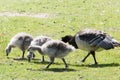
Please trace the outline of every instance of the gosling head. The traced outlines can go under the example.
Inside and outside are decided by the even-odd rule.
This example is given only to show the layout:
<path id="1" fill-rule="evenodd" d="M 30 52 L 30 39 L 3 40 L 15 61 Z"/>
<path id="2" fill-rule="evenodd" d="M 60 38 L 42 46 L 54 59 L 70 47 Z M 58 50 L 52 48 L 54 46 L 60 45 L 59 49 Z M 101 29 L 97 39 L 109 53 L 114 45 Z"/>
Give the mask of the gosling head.
<path id="1" fill-rule="evenodd" d="M 32 57 L 34 59 L 35 56 L 33 52 L 28 52 L 27 56 L 28 62 L 30 62 Z"/>
<path id="2" fill-rule="evenodd" d="M 40 46 L 33 45 L 35 46 L 29 46 L 28 50 L 27 48 L 28 54 L 27 56 L 29 63 L 32 57 L 33 59 L 35 57 L 34 52 L 34 51 L 38 51 L 40 54 L 41 50 Z"/>

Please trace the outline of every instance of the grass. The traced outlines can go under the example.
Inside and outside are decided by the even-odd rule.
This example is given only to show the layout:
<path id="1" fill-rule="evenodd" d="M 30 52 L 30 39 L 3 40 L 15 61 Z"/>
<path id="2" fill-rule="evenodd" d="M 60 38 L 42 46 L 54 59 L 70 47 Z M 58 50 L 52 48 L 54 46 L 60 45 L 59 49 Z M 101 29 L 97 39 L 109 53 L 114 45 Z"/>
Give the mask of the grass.
<path id="1" fill-rule="evenodd" d="M 54 80 L 120 80 L 120 59 L 119 48 L 117 48 L 113 50 L 97 52 L 96 56 L 99 63 L 99 65 L 97 66 L 91 64 L 93 64 L 93 60 L 91 56 L 89 57 L 85 63 L 80 63 L 80 60 L 85 56 L 87 52 L 81 50 L 77 50 L 69 55 L 65 58 L 67 62 L 69 65 L 69 69 L 67 70 L 64 69 L 64 65 L 62 61 L 58 59 L 56 59 L 54 64 L 52 65 L 51 65 L 50 69 L 45 69 L 46 65 L 47 67 L 48 62 L 44 63 L 40 63 L 41 57 L 42 56 L 36 53 L 36 60 L 32 60 L 32 62 L 28 64 L 27 60 L 23 60 L 19 61 L 13 59 L 19 57 L 22 55 L 20 50 L 16 48 L 12 50 L 12 51 L 8 58 L 5 55 L 5 48 L 12 36 L 19 32 L 24 32 L 29 33 L 34 36 L 37 36 L 42 34 L 45 35 L 52 37 L 54 39 L 59 39 L 63 36 L 67 34 L 71 34 L 73 35 L 78 31 L 87 28 L 94 29 L 98 29 L 106 32 L 110 34 L 116 39 L 120 42 L 120 36 L 119 38 L 120 30 L 120 23 L 119 25 L 120 18 L 120 14 L 119 16 L 120 10 L 120 0 L 54 0 L 50 1 L 46 0 L 19 0 L 21 1 L 15 0 L 1 0 L 0 5 L 0 13 L 6 12 L 27 13 L 46 13 L 51 14 L 51 16 L 55 15 L 54 17 L 46 18 L 45 19 L 41 18 L 37 18 L 21 16 L 21 17 L 18 16 L 14 17 L 4 16 L 0 16 L 0 49 L 1 53 L 0 58 L 0 80 Z M 50 60 L 46 57 L 46 62 Z"/>

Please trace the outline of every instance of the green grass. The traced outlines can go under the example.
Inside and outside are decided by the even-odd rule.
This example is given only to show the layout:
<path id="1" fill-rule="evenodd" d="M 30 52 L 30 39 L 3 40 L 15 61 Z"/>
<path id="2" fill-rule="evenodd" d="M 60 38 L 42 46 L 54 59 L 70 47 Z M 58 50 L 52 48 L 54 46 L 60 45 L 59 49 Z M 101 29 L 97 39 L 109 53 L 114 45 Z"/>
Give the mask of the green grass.
<path id="1" fill-rule="evenodd" d="M 20 50 L 16 48 L 14 48 L 8 58 L 5 55 L 5 48 L 10 40 L 16 33 L 20 32 L 24 32 L 29 33 L 34 36 L 37 36 L 42 34 L 45 35 L 52 37 L 54 39 L 59 39 L 63 36 L 67 34 L 71 34 L 74 35 L 77 31 L 88 28 L 93 29 L 98 29 L 106 32 L 110 34 L 116 39 L 120 42 L 120 36 L 119 38 L 120 30 L 120 22 L 119 24 L 120 18 L 120 0 L 54 0 L 50 1 L 46 0 L 11 0 L 1 0 L 0 3 L 0 13 L 6 12 L 27 13 L 46 13 L 51 14 L 51 16 L 55 15 L 54 17 L 46 18 L 42 18 L 24 17 L 26 16 L 20 17 L 14 17 L 0 16 L 0 52 L 1 50 L 0 57 L 0 80 L 120 80 L 120 74 L 119 76 L 120 70 L 120 48 L 117 48 L 113 50 L 106 51 L 96 52 L 96 57 L 99 63 L 99 65 L 98 66 L 92 65 L 94 62 L 92 57 L 91 56 L 87 59 L 85 63 L 80 63 L 80 60 L 88 53 L 86 52 L 81 50 L 77 50 L 74 52 L 70 54 L 65 58 L 69 66 L 69 70 L 64 70 L 64 66 L 63 62 L 59 59 L 56 59 L 54 64 L 50 66 L 50 69 L 45 69 L 48 63 L 40 63 L 41 59 L 41 54 L 40 56 L 37 52 L 36 55 L 36 59 L 38 60 L 34 60 L 33 59 L 31 63 L 29 63 L 25 60 L 18 61 L 13 59 L 14 58 L 20 57 L 22 55 Z M 44 60 L 49 61 L 48 57 L 47 56 Z"/>

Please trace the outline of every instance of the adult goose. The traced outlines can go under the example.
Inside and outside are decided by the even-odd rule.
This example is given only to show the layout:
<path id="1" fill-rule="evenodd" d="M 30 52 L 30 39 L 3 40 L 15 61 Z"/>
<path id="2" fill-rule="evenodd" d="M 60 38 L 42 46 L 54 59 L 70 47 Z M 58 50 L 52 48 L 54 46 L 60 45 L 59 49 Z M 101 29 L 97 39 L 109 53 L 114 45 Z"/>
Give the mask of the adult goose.
<path id="1" fill-rule="evenodd" d="M 95 56 L 95 52 L 98 51 L 105 50 L 114 49 L 114 47 L 116 47 L 120 46 L 120 43 L 116 40 L 114 39 L 109 35 L 99 30 L 84 29 L 86 30 L 82 30 L 76 33 L 75 36 L 67 35 L 63 37 L 62 36 L 62 41 L 65 42 L 67 42 L 72 45 L 76 48 L 78 48 L 82 50 L 88 51 L 88 53 L 82 60 L 82 62 L 86 62 L 85 61 L 90 54 L 93 56 L 95 64 L 99 64 L 98 63 Z"/>

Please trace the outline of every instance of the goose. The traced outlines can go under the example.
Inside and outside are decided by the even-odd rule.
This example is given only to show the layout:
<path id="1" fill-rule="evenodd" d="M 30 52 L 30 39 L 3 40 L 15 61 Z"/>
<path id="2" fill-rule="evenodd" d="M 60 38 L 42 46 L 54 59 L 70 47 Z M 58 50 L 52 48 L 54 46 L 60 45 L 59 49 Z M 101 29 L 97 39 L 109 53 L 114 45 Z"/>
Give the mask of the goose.
<path id="1" fill-rule="evenodd" d="M 21 33 L 18 33 L 14 36 L 12 38 L 8 44 L 5 50 L 6 51 L 6 55 L 7 57 L 10 53 L 12 49 L 12 48 L 16 47 L 20 49 L 22 52 L 22 57 L 20 58 L 24 59 L 24 55 L 26 50 L 30 44 L 33 39 L 33 37 L 29 34 L 23 32 L 19 32 Z M 34 54 L 34 56 L 35 56 L 35 55 Z"/>
<path id="2" fill-rule="evenodd" d="M 95 63 L 93 64 L 98 64 L 98 63 L 95 56 L 95 52 L 97 51 L 108 50 L 116 48 L 114 47 L 119 47 L 120 45 L 120 43 L 112 37 L 106 33 L 103 32 L 99 30 L 89 29 L 84 29 L 86 30 L 82 30 L 76 33 L 75 36 L 67 35 L 61 38 L 63 42 L 67 42 L 72 45 L 77 49 L 79 49 L 83 50 L 88 51 L 88 53 L 82 60 L 82 62 L 86 62 L 84 61 L 90 56 L 88 55 L 92 55 Z"/>
<path id="3" fill-rule="evenodd" d="M 47 66 L 46 68 L 49 68 L 52 63 L 53 63 L 55 58 L 59 58 L 62 59 L 63 63 L 64 61 L 65 67 L 67 70 L 68 66 L 64 58 L 66 56 L 71 52 L 75 50 L 75 48 L 74 47 L 63 42 L 58 40 L 51 40 L 47 42 L 41 46 L 35 46 L 37 45 L 33 46 L 30 46 L 28 49 L 28 51 L 32 51 L 30 52 L 37 50 L 40 54 L 45 55 L 46 55 L 50 58 L 50 62 Z"/>
<path id="4" fill-rule="evenodd" d="M 48 41 L 52 40 L 50 37 L 41 35 L 39 36 L 38 36 L 35 38 L 33 40 L 30 45 L 30 47 L 37 45 L 37 46 L 41 46 Z M 32 55 L 33 57 L 33 52 L 31 52 L 29 51 L 27 56 L 28 58 L 29 63 L 30 62 Z M 44 55 L 42 55 L 42 62 L 46 61 L 44 59 Z"/>

